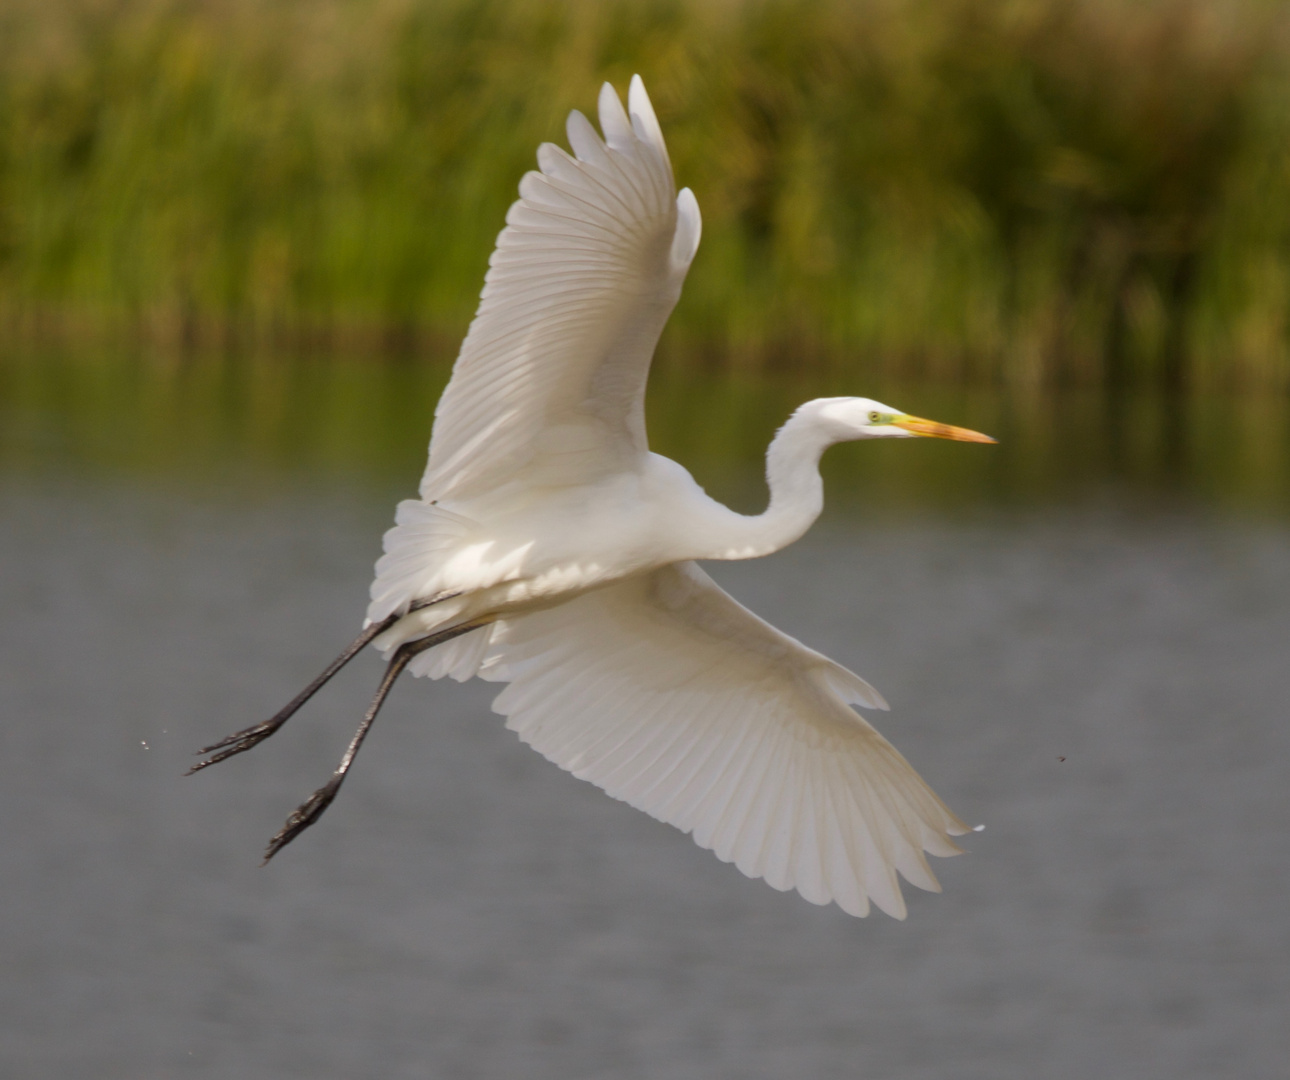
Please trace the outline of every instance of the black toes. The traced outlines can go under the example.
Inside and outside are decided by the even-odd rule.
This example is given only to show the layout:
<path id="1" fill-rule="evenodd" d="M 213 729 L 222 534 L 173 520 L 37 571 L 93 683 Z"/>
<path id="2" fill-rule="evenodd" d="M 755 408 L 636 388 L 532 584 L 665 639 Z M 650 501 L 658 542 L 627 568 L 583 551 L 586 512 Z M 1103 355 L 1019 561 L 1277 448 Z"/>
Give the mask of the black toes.
<path id="1" fill-rule="evenodd" d="M 190 775 L 252 748 L 274 733 L 280 725 L 269 722 L 262 722 L 228 737 L 210 746 L 201 749 L 196 753 L 210 756 L 189 768 L 185 775 Z"/>
<path id="2" fill-rule="evenodd" d="M 268 843 L 262 865 L 266 864 L 279 851 L 293 840 L 302 832 L 317 821 L 334 799 L 344 775 L 334 777 L 326 784 L 320 788 L 288 817 L 283 827 Z"/>

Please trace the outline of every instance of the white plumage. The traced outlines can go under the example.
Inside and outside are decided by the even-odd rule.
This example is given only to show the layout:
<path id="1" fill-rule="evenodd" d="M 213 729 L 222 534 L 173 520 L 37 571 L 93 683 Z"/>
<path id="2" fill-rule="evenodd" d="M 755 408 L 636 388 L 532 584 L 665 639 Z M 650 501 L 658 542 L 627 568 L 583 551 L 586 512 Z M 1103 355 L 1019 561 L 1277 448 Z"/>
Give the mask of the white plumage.
<path id="1" fill-rule="evenodd" d="M 842 440 L 927 436 L 991 443 L 988 436 L 912 417 L 865 398 L 808 401 L 790 417 L 767 451 L 770 505 L 762 515 L 738 515 L 710 499 L 681 466 L 648 451 L 642 406 L 650 358 L 697 248 L 701 229 L 698 204 L 687 188 L 677 195 L 661 130 L 639 77 L 634 77 L 627 112 L 608 84 L 599 95 L 603 140 L 580 112 L 571 114 L 567 130 L 574 157 L 547 143 L 538 149 L 539 171 L 525 175 L 493 254 L 479 307 L 438 408 L 420 499 L 401 503 L 377 568 L 365 633 L 279 716 L 218 743 L 199 768 L 251 747 L 269 735 L 369 640 L 391 657 L 390 669 L 340 768 L 270 842 L 270 856 L 318 818 L 335 794 L 390 685 L 405 666 L 418 675 L 507 682 L 494 705 L 520 737 L 562 768 L 685 832 L 748 875 L 862 916 L 872 902 L 899 919 L 906 914 L 896 872 L 920 888 L 939 890 L 923 854 L 952 855 L 965 826 L 854 707 L 887 708 L 866 681 L 754 616 L 715 585 L 694 560 L 747 558 L 770 553 L 797 539 L 817 517 L 824 502 L 817 461 L 828 446 Z"/>
<path id="2" fill-rule="evenodd" d="M 647 450 L 643 409 L 644 387 L 655 343 L 676 301 L 702 230 L 697 203 L 687 188 L 678 199 L 662 135 L 639 77 L 631 82 L 631 119 L 608 84 L 599 96 L 604 143 L 581 113 L 572 112 L 566 128 L 576 159 L 550 143 L 538 148 L 539 172 L 526 173 L 492 256 L 479 306 L 438 409 L 421 495 L 426 501 L 486 495 L 518 470 L 549 464 L 541 477 L 552 482 L 581 483 L 616 470 L 631 469 Z"/>
<path id="3" fill-rule="evenodd" d="M 937 799 L 894 748 L 849 706 L 887 708 L 881 696 L 858 676 L 772 627 L 738 604 L 694 564 L 680 562 L 593 592 L 547 611 L 500 623 L 481 675 L 511 683 L 493 704 L 523 740 L 563 768 L 685 832 L 748 875 L 821 904 L 834 900 L 852 915 L 866 915 L 869 898 L 896 918 L 906 913 L 894 870 L 922 888 L 939 890 L 921 851 L 947 856 L 959 850 L 945 836 L 965 831 L 961 822 Z"/>

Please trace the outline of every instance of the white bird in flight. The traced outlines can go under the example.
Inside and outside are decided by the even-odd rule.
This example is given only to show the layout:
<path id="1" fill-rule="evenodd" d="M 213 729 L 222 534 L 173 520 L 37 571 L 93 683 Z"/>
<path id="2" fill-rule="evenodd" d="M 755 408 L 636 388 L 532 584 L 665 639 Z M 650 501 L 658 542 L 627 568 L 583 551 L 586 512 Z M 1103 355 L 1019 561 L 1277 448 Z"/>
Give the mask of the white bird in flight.
<path id="1" fill-rule="evenodd" d="M 913 417 L 867 398 L 829 398 L 806 402 L 780 428 L 767 451 L 768 509 L 743 516 L 712 500 L 681 465 L 648 450 L 642 405 L 650 359 L 700 241 L 701 213 L 690 189 L 676 190 L 662 132 L 638 75 L 631 80 L 627 112 L 609 83 L 598 98 L 603 139 L 581 112 L 571 112 L 566 128 L 573 156 L 551 143 L 538 147 L 539 171 L 525 174 L 490 261 L 480 304 L 438 407 L 419 499 L 401 502 L 376 569 L 364 632 L 278 715 L 208 747 L 192 772 L 248 749 L 272 734 L 361 648 L 373 643 L 390 661 L 377 693 L 332 779 L 292 814 L 268 847 L 265 861 L 317 820 L 332 801 L 389 689 L 400 673 L 508 683 L 493 705 L 519 737 L 564 769 L 686 833 L 749 876 L 861 917 L 872 903 L 898 919 L 907 912 L 895 873 L 924 889 L 940 891 L 923 853 L 947 856 L 960 851 L 951 838 L 968 831 L 889 742 L 852 708 L 887 709 L 885 700 L 862 678 L 753 615 L 714 583 L 697 561 L 747 559 L 774 553 L 802 536 L 823 509 L 820 455 L 839 441 L 926 436 L 991 443 L 989 436 Z"/>

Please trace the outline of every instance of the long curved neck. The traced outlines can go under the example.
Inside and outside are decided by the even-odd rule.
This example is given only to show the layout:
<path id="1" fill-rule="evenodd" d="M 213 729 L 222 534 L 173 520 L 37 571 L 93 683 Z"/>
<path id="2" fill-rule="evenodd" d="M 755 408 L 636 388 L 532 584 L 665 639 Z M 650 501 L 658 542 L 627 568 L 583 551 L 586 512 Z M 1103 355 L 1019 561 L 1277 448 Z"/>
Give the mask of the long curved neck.
<path id="1" fill-rule="evenodd" d="M 798 409 L 777 432 L 767 451 L 766 473 L 770 496 L 768 509 L 760 515 L 738 515 L 733 542 L 718 558 L 733 559 L 752 558 L 772 553 L 799 539 L 817 519 L 823 507 L 823 483 L 818 469 L 821 455 L 834 441 L 811 414 Z"/>

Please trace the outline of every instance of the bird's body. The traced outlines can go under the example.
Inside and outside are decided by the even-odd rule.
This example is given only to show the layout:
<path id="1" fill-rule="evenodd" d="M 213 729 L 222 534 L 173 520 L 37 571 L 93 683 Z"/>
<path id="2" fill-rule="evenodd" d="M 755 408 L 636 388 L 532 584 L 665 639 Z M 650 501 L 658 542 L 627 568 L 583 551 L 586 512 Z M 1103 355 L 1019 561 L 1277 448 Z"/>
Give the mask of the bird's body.
<path id="1" fill-rule="evenodd" d="M 713 500 L 681 465 L 661 455 L 646 452 L 632 466 L 578 485 L 540 485 L 524 474 L 502 488 L 473 499 L 437 501 L 408 500 L 400 506 L 398 524 L 386 537 L 387 554 L 378 567 L 368 619 L 377 623 L 415 598 L 453 594 L 453 599 L 409 614 L 375 640 L 386 651 L 453 621 L 519 613 L 564 602 L 586 591 L 681 561 L 753 559 L 774 552 L 801 536 L 819 515 L 824 501 L 817 462 L 826 445 L 807 413 L 782 430 L 772 451 L 771 504 L 764 515 L 742 515 Z"/>
<path id="2" fill-rule="evenodd" d="M 386 650 L 458 617 L 509 614 L 570 599 L 576 594 L 671 562 L 710 555 L 697 549 L 694 536 L 711 535 L 735 515 L 709 498 L 682 467 L 662 456 L 649 454 L 638 470 L 616 473 L 581 486 L 540 488 L 526 485 L 518 500 L 485 498 L 432 505 L 411 499 L 400 507 L 400 523 L 390 532 L 368 619 L 378 622 L 412 597 L 457 593 L 458 599 L 418 611 L 397 623 L 375 642 Z M 430 566 L 420 558 L 430 534 L 444 545 Z M 405 547 L 413 549 L 412 579 L 398 562 Z M 451 617 L 443 610 L 445 606 L 457 608 Z"/>
<path id="3" fill-rule="evenodd" d="M 778 550 L 802 536 L 823 509 L 819 456 L 836 441 L 929 435 L 989 443 L 988 437 L 911 417 L 865 398 L 808 401 L 780 429 L 767 453 L 768 508 L 760 515 L 740 515 L 711 499 L 682 466 L 648 450 L 642 406 L 649 361 L 700 240 L 700 210 L 689 189 L 676 194 L 661 131 L 639 78 L 633 78 L 627 113 L 609 85 L 600 94 L 601 138 L 579 112 L 567 124 L 574 158 L 548 143 L 539 149 L 540 172 L 526 174 L 492 258 L 480 305 L 438 409 L 420 498 L 401 503 L 372 587 L 365 632 L 336 662 L 276 717 L 216 744 L 199 768 L 255 745 L 274 731 L 363 645 L 373 643 L 391 659 L 386 678 L 333 780 L 296 811 L 269 847 L 270 856 L 315 821 L 331 802 L 387 691 L 399 672 L 508 682 L 494 706 L 523 739 L 562 767 L 683 830 L 751 876 L 861 915 L 873 901 L 893 915 L 905 914 L 895 872 L 923 888 L 938 888 L 922 853 L 949 855 L 966 827 L 852 706 L 886 709 L 882 697 L 860 677 L 760 620 L 717 587 L 695 562 L 753 558 Z"/>

